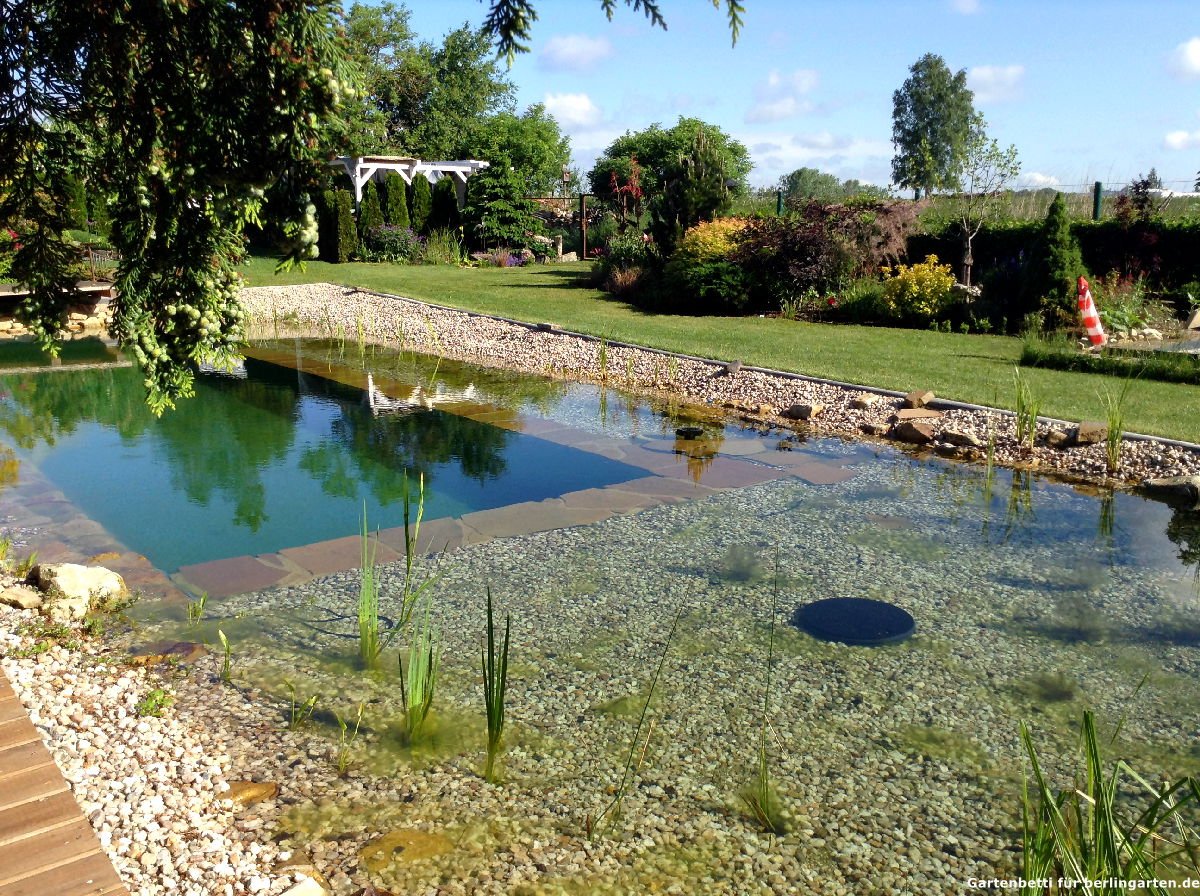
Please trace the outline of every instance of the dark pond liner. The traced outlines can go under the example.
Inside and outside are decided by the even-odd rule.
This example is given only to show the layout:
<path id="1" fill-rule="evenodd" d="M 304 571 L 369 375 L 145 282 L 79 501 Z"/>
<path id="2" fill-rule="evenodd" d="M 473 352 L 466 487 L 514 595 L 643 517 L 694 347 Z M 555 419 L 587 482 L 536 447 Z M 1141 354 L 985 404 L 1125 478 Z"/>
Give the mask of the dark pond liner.
<path id="1" fill-rule="evenodd" d="M 816 638 L 856 646 L 876 646 L 900 643 L 915 633 L 915 620 L 907 611 L 886 602 L 863 598 L 831 598 L 807 604 L 797 609 L 792 618 L 792 624 Z"/>

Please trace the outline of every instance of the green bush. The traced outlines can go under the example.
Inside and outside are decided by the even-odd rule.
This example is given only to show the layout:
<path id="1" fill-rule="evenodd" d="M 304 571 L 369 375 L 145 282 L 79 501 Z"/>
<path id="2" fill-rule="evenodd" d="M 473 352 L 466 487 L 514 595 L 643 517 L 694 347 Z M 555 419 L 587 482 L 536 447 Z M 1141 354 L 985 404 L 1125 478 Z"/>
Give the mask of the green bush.
<path id="1" fill-rule="evenodd" d="M 384 225 L 367 231 L 361 243 L 360 254 L 366 261 L 409 264 L 421 261 L 425 248 L 424 240 L 410 228 Z"/>
<path id="2" fill-rule="evenodd" d="M 14 234 L 9 228 L 0 226 L 0 280 L 7 278 L 10 272 L 16 248 Z"/>
<path id="3" fill-rule="evenodd" d="M 410 225 L 407 202 L 407 187 L 402 177 L 396 171 L 388 171 L 383 182 L 383 208 L 385 224 L 408 229 Z"/>
<path id="4" fill-rule="evenodd" d="M 885 269 L 885 274 L 891 274 L 883 281 L 883 306 L 892 318 L 906 322 L 922 324 L 932 320 L 938 320 L 951 304 L 955 280 L 949 265 L 939 265 L 937 255 L 930 255 L 923 262 L 909 266 L 901 265 Z"/>
<path id="5" fill-rule="evenodd" d="M 432 209 L 432 199 L 430 181 L 422 174 L 416 174 L 413 178 L 410 200 L 410 225 L 415 232 L 420 233 L 425 232 Z"/>
<path id="6" fill-rule="evenodd" d="M 481 171 L 471 177 L 468 183 L 467 205 L 463 210 L 463 223 L 469 241 L 474 248 L 504 247 L 512 249 L 527 249 L 533 243 L 532 236 L 541 233 L 543 223 L 538 217 L 536 204 L 526 198 L 524 183 L 518 174 L 499 165 Z"/>
<path id="7" fill-rule="evenodd" d="M 67 200 L 67 223 L 71 229 L 88 230 L 88 216 L 87 193 L 84 181 L 76 175 L 68 175 L 64 180 L 64 189 Z"/>
<path id="8" fill-rule="evenodd" d="M 384 226 L 384 218 L 377 188 L 373 181 L 368 181 L 363 185 L 362 198 L 359 204 L 358 223 L 358 232 L 361 242 L 372 231 Z"/>
<path id="9" fill-rule="evenodd" d="M 1044 325 L 1050 328 L 1075 325 L 1078 319 L 1077 308 L 1077 278 L 1086 275 L 1079 247 L 1071 231 L 1063 196 L 1059 192 L 1051 204 L 1033 251 L 1027 293 L 1040 299 Z"/>
<path id="10" fill-rule="evenodd" d="M 839 291 L 859 266 L 854 243 L 840 225 L 839 218 L 825 215 L 826 207 L 813 206 L 811 214 L 784 218 L 754 218 L 746 220 L 733 237 L 732 259 L 742 266 L 749 286 L 753 307 L 763 310 L 793 312 L 809 316 L 819 308 L 824 298 Z"/>
<path id="11" fill-rule="evenodd" d="M 358 237 L 353 212 L 353 202 L 349 191 L 336 189 L 324 191 L 318 204 L 319 256 L 322 260 L 333 263 L 347 263 L 358 250 Z"/>
<path id="12" fill-rule="evenodd" d="M 612 237 L 603 253 L 595 258 L 592 268 L 595 281 L 604 289 L 615 295 L 636 295 L 644 283 L 648 272 L 657 269 L 662 260 L 655 244 L 644 239 L 640 232 L 630 230 L 625 233 Z"/>
<path id="13" fill-rule="evenodd" d="M 745 269 L 733 258 L 738 234 L 747 224 L 745 219 L 725 218 L 698 224 L 686 232 L 664 267 L 660 301 L 666 309 L 691 313 L 738 313 L 746 308 L 750 300 L 750 280 Z"/>
<path id="14" fill-rule="evenodd" d="M 431 208 L 429 218 L 426 225 L 428 231 L 443 230 L 457 231 L 461 224 L 457 194 L 453 178 L 449 176 L 444 176 L 432 187 Z"/>
<path id="15" fill-rule="evenodd" d="M 112 224 L 108 209 L 108 197 L 92 192 L 89 196 L 89 218 L 92 232 L 106 240 L 111 240 L 112 234 Z"/>
<path id="16" fill-rule="evenodd" d="M 438 229 L 430 232 L 426 240 L 424 250 L 421 261 L 426 264 L 459 264 L 462 260 L 462 248 L 455 232 L 447 229 Z"/>

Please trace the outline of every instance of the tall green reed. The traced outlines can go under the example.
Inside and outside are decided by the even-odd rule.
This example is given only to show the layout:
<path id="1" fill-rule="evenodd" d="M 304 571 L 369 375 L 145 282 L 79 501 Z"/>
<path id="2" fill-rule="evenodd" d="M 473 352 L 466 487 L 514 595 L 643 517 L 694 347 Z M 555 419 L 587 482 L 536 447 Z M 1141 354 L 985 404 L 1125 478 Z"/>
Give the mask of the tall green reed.
<path id="1" fill-rule="evenodd" d="M 1123 896 L 1132 888 L 1162 896 L 1176 891 L 1169 881 L 1182 874 L 1192 878 L 1200 874 L 1200 841 L 1189 821 L 1200 804 L 1200 781 L 1189 775 L 1156 787 L 1121 759 L 1106 770 L 1092 712 L 1084 712 L 1080 748 L 1083 769 L 1071 787 L 1054 792 L 1044 774 L 1028 727 L 1022 722 L 1020 736 L 1032 769 L 1034 793 L 1031 797 L 1028 778 L 1023 785 L 1022 806 L 1023 895 L 1036 896 L 1055 891 L 1034 882 L 1064 879 L 1068 890 L 1078 888 L 1096 896 Z M 1144 793 L 1147 802 L 1140 806 L 1129 806 L 1132 793 Z"/>
<path id="2" fill-rule="evenodd" d="M 511 615 L 506 612 L 503 638 L 498 652 L 496 645 L 492 595 L 489 587 L 487 591 L 487 621 L 485 643 L 481 650 L 481 663 L 483 675 L 485 709 L 488 729 L 486 762 L 483 776 L 486 781 L 495 782 L 495 764 L 501 748 L 505 717 L 505 704 L 509 655 Z"/>
<path id="3" fill-rule="evenodd" d="M 364 667 L 371 668 L 375 666 L 384 647 L 384 639 L 381 635 L 379 585 L 376 573 L 375 559 L 378 542 L 378 534 L 373 542 L 370 537 L 367 520 L 366 504 L 364 499 L 360 538 L 360 571 L 358 604 L 359 660 Z"/>
<path id="4" fill-rule="evenodd" d="M 432 706 L 439 668 L 441 647 L 438 632 L 431 619 L 431 595 L 426 591 L 421 610 L 413 624 L 408 653 L 408 666 L 406 671 L 402 657 L 398 658 L 406 734 L 410 743 L 419 738 Z"/>
<path id="5" fill-rule="evenodd" d="M 1040 410 L 1041 400 L 1034 392 L 1032 386 L 1022 373 L 1020 368 L 1014 368 L 1016 438 L 1019 444 L 1032 448 L 1036 439 L 1037 431 L 1037 422 Z"/>
<path id="6" fill-rule="evenodd" d="M 645 726 L 650 706 L 683 612 L 681 607 L 675 615 L 672 625 L 667 635 L 633 734 L 621 778 L 613 798 L 593 819 L 589 813 L 585 820 L 585 831 L 589 839 L 602 835 L 620 819 L 624 799 L 631 783 L 635 764 L 635 757 L 642 742 L 641 733 Z M 646 746 L 642 746 L 641 755 L 645 755 Z"/>
<path id="7" fill-rule="evenodd" d="M 1120 390 L 1115 392 L 1105 389 L 1101 392 L 1101 399 L 1105 409 L 1107 430 L 1105 442 L 1106 469 L 1111 476 L 1119 471 L 1123 445 L 1123 436 L 1125 425 L 1125 406 L 1131 390 L 1133 379 L 1126 378 Z"/>
<path id="8" fill-rule="evenodd" d="M 777 554 L 776 559 L 770 612 L 767 659 L 763 700 L 763 713 L 760 725 L 759 739 L 753 780 L 739 793 L 740 797 L 764 832 L 777 835 L 786 833 L 786 822 L 780 801 L 771 782 L 768 749 L 768 733 L 770 726 L 770 702 L 772 681 L 779 585 L 779 560 Z"/>
<path id="9" fill-rule="evenodd" d="M 334 766 L 339 777 L 346 777 L 354 761 L 354 748 L 359 735 L 364 706 L 361 702 L 357 709 L 357 713 L 352 731 L 350 731 L 346 720 L 335 711 L 335 719 L 339 727 L 339 738 L 334 757 Z"/>
<path id="10" fill-rule="evenodd" d="M 218 628 L 218 635 L 223 651 L 223 660 L 220 675 L 220 680 L 225 683 L 231 683 L 231 647 L 227 637 L 223 631 Z"/>

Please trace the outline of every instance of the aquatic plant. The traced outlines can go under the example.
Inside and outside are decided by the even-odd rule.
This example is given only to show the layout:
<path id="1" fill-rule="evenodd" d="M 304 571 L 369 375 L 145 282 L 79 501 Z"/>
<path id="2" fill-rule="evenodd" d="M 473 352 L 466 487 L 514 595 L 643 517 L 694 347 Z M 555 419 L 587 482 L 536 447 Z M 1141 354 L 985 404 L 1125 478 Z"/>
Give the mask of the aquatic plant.
<path id="1" fill-rule="evenodd" d="M 1125 405 L 1130 393 L 1133 380 L 1127 377 L 1120 390 L 1113 392 L 1106 388 L 1101 393 L 1101 399 L 1104 406 L 1107 428 L 1105 444 L 1106 469 L 1111 476 L 1119 470 L 1122 451 L 1125 420 Z"/>
<path id="2" fill-rule="evenodd" d="M 166 690 L 159 688 L 153 688 L 136 705 L 135 710 L 138 716 L 145 717 L 161 717 L 166 708 L 175 703 L 175 698 Z"/>
<path id="3" fill-rule="evenodd" d="M 630 354 L 625 357 L 624 368 L 625 366 L 625 378 L 627 383 L 631 384 L 634 382 L 635 364 L 635 360 L 632 354 Z"/>
<path id="4" fill-rule="evenodd" d="M 378 542 L 378 535 L 373 542 L 370 537 L 367 520 L 366 505 L 364 500 L 360 534 L 360 560 L 358 605 L 359 657 L 361 664 L 367 668 L 373 668 L 385 646 L 381 638 L 379 608 L 380 601 L 379 586 L 376 576 L 375 559 Z"/>
<path id="5" fill-rule="evenodd" d="M 487 591 L 487 621 L 485 643 L 482 648 L 481 662 L 483 675 L 485 709 L 488 729 L 486 762 L 483 776 L 486 781 L 494 782 L 495 762 L 500 750 L 505 718 L 505 703 L 510 642 L 511 615 L 506 612 L 504 633 L 498 653 L 496 647 L 492 595 L 489 587 Z"/>
<path id="6" fill-rule="evenodd" d="M 220 680 L 225 683 L 231 683 L 231 646 L 223 630 L 218 629 L 218 636 L 223 649 L 223 661 L 220 673 Z"/>
<path id="7" fill-rule="evenodd" d="M 0 537 L 0 567 L 7 567 L 9 553 L 10 553 L 13 543 L 11 539 L 7 537 Z"/>
<path id="8" fill-rule="evenodd" d="M 643 760 L 649 741 L 649 736 L 643 746 L 641 733 L 647 719 L 648 711 L 683 612 L 682 607 L 677 612 L 664 642 L 662 652 L 656 667 L 631 740 L 621 779 L 612 800 L 602 809 L 594 819 L 590 814 L 585 818 L 585 832 L 589 840 L 609 829 L 620 817 L 624 799 L 628 791 L 634 770 L 635 757 L 641 744 L 641 756 Z"/>
<path id="9" fill-rule="evenodd" d="M 1036 439 L 1037 425 L 1041 401 L 1035 394 L 1030 383 L 1024 376 L 1019 368 L 1014 367 L 1016 439 L 1020 443 L 1032 448 Z"/>
<path id="10" fill-rule="evenodd" d="M 358 738 L 364 708 L 364 704 L 359 703 L 352 733 L 345 720 L 335 710 L 334 715 L 339 728 L 339 740 L 334 757 L 334 767 L 339 777 L 345 777 L 353 763 L 353 750 Z"/>
<path id="11" fill-rule="evenodd" d="M 667 361 L 667 367 L 669 382 L 673 384 L 676 382 L 679 372 L 679 359 L 674 355 L 669 355 Z"/>
<path id="12" fill-rule="evenodd" d="M 440 648 L 438 633 L 431 620 L 431 597 L 427 595 L 423 602 L 422 611 L 413 625 L 408 655 L 408 666 L 406 671 L 402 657 L 398 659 L 403 702 L 405 709 L 405 719 L 406 735 L 410 743 L 418 738 L 432 705 L 440 658 Z"/>
<path id="13" fill-rule="evenodd" d="M 285 679 L 284 683 L 289 692 L 290 700 L 290 705 L 288 726 L 289 730 L 296 730 L 308 722 L 314 711 L 318 696 L 314 694 L 304 701 L 298 701 L 296 688 L 290 680 Z"/>
<path id="14" fill-rule="evenodd" d="M 207 591 L 201 593 L 197 599 L 189 601 L 187 605 L 187 620 L 189 625 L 193 626 L 197 626 L 203 618 L 208 597 Z"/>
<path id="15" fill-rule="evenodd" d="M 767 661 L 766 665 L 762 715 L 755 766 L 754 779 L 739 793 L 740 797 L 764 832 L 779 835 L 786 831 L 786 823 L 780 802 L 771 783 L 768 750 L 768 733 L 770 725 L 770 700 L 772 680 L 779 585 L 779 559 L 777 554 L 776 558 L 770 612 Z"/>
<path id="16" fill-rule="evenodd" d="M 38 564 L 38 554 L 35 550 L 27 555 L 18 559 L 12 564 L 11 569 L 12 574 L 19 579 L 24 579 L 28 577 L 32 571 Z"/>
<path id="17" fill-rule="evenodd" d="M 727 581 L 748 583 L 756 581 L 764 577 L 764 572 L 754 549 L 744 544 L 732 544 L 725 550 L 719 575 Z"/>
<path id="18" fill-rule="evenodd" d="M 597 362 L 600 382 L 607 382 L 608 376 L 608 350 L 607 339 L 602 336 L 599 340 L 597 354 Z"/>
<path id="19" fill-rule="evenodd" d="M 1022 722 L 1019 733 L 1033 774 L 1033 796 L 1026 778 L 1022 794 L 1023 894 L 1040 896 L 1049 890 L 1035 882 L 1059 878 L 1095 894 L 1115 894 L 1137 889 L 1162 896 L 1171 891 L 1169 880 L 1181 873 L 1193 878 L 1200 870 L 1200 842 L 1185 818 L 1200 805 L 1200 782 L 1190 775 L 1155 787 L 1121 759 L 1106 770 L 1098 740 L 1093 712 L 1083 713 L 1080 753 L 1083 765 L 1072 786 L 1054 793 L 1045 777 L 1028 727 Z M 1142 807 L 1130 806 L 1131 793 L 1144 792 L 1148 802 Z"/>

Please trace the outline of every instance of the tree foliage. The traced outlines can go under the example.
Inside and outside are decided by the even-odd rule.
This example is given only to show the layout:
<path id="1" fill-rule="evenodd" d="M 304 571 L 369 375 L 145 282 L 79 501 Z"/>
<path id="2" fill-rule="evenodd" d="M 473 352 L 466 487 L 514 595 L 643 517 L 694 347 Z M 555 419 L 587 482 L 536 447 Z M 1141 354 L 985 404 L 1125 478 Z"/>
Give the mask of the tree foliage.
<path id="1" fill-rule="evenodd" d="M 381 204 L 377 187 L 374 181 L 369 181 L 363 185 L 359 208 L 357 225 L 360 241 L 371 231 L 382 227 L 385 223 Z"/>
<path id="2" fill-rule="evenodd" d="M 407 187 L 402 177 L 396 171 L 390 171 L 385 174 L 383 185 L 384 198 L 383 205 L 384 217 L 387 224 L 398 227 L 406 228 L 410 226 L 407 199 Z"/>
<path id="3" fill-rule="evenodd" d="M 480 247 L 502 246 L 512 248 L 525 248 L 530 244 L 532 235 L 541 232 L 541 222 L 536 213 L 536 205 L 525 196 L 522 180 L 516 172 L 497 166 L 480 171 L 469 179 L 467 189 L 467 202 L 461 214 L 467 238 Z"/>
<path id="4" fill-rule="evenodd" d="M 428 231 L 443 230 L 457 231 L 461 223 L 460 218 L 457 193 L 453 177 L 443 177 L 433 186 L 432 193 L 431 210 L 427 225 Z"/>
<path id="5" fill-rule="evenodd" d="M 158 3 L 34 0 L 10 0 L 0 7 L 0 158 L 7 160 L 0 217 L 20 223 L 22 248 L 14 258 L 13 273 L 30 291 L 19 312 L 44 349 L 54 350 L 63 313 L 73 300 L 72 248 L 63 240 L 66 172 L 87 169 L 95 174 L 98 189 L 113 196 L 113 243 L 121 253 L 111 331 L 141 365 L 152 408 L 159 411 L 192 392 L 192 367 L 198 362 L 232 363 L 243 335 L 235 262 L 240 258 L 242 225 L 258 216 L 266 191 L 286 171 L 289 177 L 272 194 L 272 213 L 285 224 L 293 260 L 312 254 L 317 230 L 305 189 L 315 168 L 315 152 L 323 121 L 332 117 L 343 93 L 344 64 L 333 26 L 335 6 L 325 0 L 166 0 Z M 93 135 L 92 147 L 74 138 L 77 131 Z"/>
<path id="6" fill-rule="evenodd" d="M 913 65 L 902 87 L 893 93 L 893 143 L 897 151 L 892 162 L 892 178 L 896 186 L 921 191 L 927 196 L 936 190 L 954 187 L 965 156 L 974 114 L 973 95 L 967 85 L 966 70 L 952 73 L 940 56 L 927 53 Z"/>
<path id="7" fill-rule="evenodd" d="M 640 132 L 627 133 L 610 144 L 588 174 L 590 190 L 612 209 L 636 222 L 643 208 L 649 213 L 651 229 L 665 256 L 678 237 L 697 222 L 708 219 L 726 207 L 731 199 L 746 192 L 746 181 L 752 166 L 747 148 L 714 125 L 692 118 L 681 118 L 674 126 L 667 130 L 656 124 Z"/>
<path id="8" fill-rule="evenodd" d="M 482 121 L 471 144 L 461 148 L 467 157 L 486 160 L 493 166 L 512 167 L 523 180 L 526 193 L 532 196 L 555 196 L 562 188 L 562 171 L 571 162 L 570 140 L 562 133 L 556 120 L 548 115 L 542 103 L 529 106 L 521 115 L 506 111 L 495 114 Z"/>
<path id="9" fill-rule="evenodd" d="M 416 174 L 413 178 L 410 193 L 410 223 L 413 230 L 418 233 L 424 233 L 427 228 L 427 224 L 432 208 L 431 184 L 424 174 Z"/>
<path id="10" fill-rule="evenodd" d="M 972 242 L 985 222 L 997 212 L 1007 185 L 1019 174 L 1020 168 L 1015 145 L 1002 150 L 997 141 L 988 137 L 984 118 L 977 114 L 973 120 L 955 193 L 950 200 L 960 224 L 963 241 L 963 282 L 969 286 L 971 282 L 971 268 L 973 264 Z"/>
<path id="11" fill-rule="evenodd" d="M 1031 264 L 1029 288 L 1033 296 L 1040 299 L 1047 325 L 1060 325 L 1075 321 L 1074 304 L 1077 287 L 1077 278 L 1086 274 L 1078 244 L 1071 232 L 1069 219 L 1063 195 L 1057 192 L 1044 220 Z"/>
<path id="12" fill-rule="evenodd" d="M 780 178 L 777 188 L 784 193 L 785 202 L 791 207 L 796 208 L 811 200 L 833 202 L 854 197 L 863 197 L 882 200 L 888 197 L 887 189 L 853 179 L 841 181 L 834 175 L 809 167 L 801 167 Z"/>

